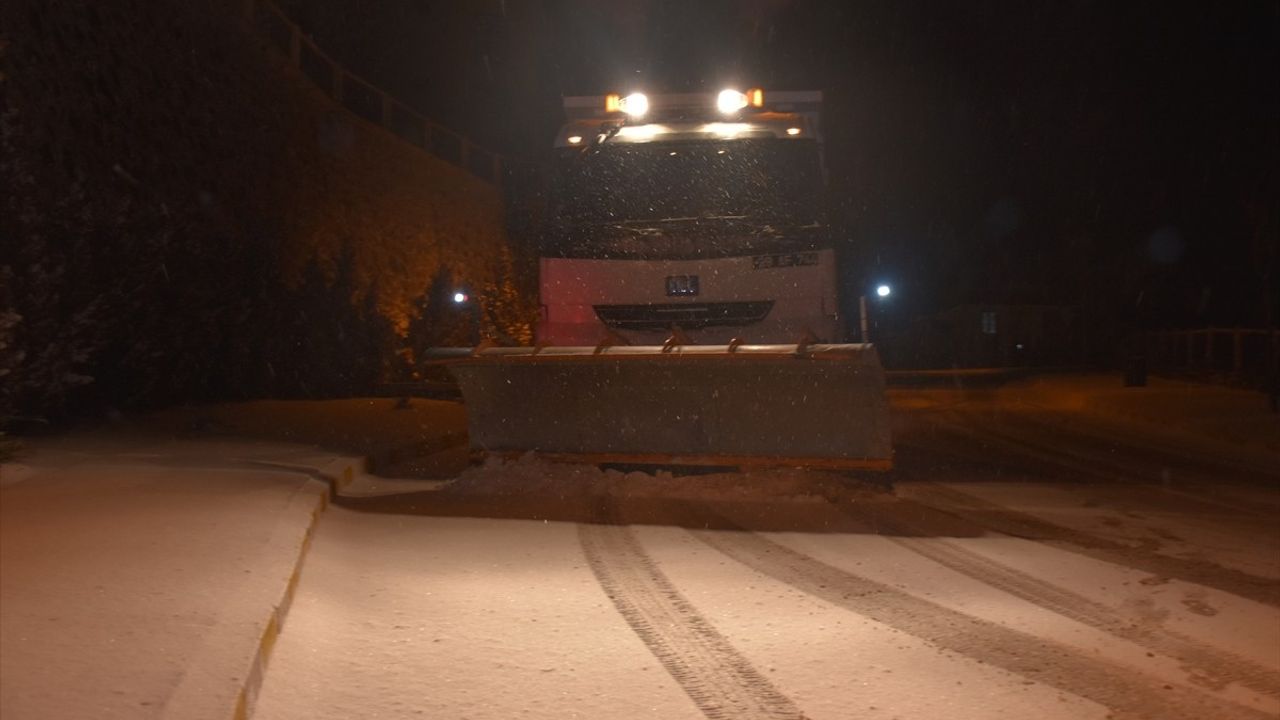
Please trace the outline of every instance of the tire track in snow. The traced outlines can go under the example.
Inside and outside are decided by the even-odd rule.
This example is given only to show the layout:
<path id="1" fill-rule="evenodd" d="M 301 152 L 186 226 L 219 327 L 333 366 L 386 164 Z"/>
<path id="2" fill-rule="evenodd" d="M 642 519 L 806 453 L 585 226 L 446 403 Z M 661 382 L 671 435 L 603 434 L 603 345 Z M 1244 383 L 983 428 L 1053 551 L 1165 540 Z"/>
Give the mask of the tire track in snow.
<path id="1" fill-rule="evenodd" d="M 834 567 L 751 532 L 690 530 L 691 534 L 723 554 L 767 576 L 827 602 L 916 637 L 944 649 L 1096 702 L 1116 712 L 1115 718 L 1161 720 L 1262 719 L 1274 716 L 1181 687 L 1166 685 L 1159 680 L 1126 667 L 1095 658 L 1073 648 L 950 609 L 870 579 Z"/>
<path id="2" fill-rule="evenodd" d="M 1055 524 L 947 487 L 931 483 L 913 483 L 899 488 L 900 493 L 906 498 L 1006 535 L 1030 540 L 1111 563 L 1207 586 L 1272 606 L 1280 606 L 1280 582 L 1202 560 L 1177 557 L 1156 553 L 1153 546 L 1133 546 Z"/>
<path id="3" fill-rule="evenodd" d="M 589 566 L 618 611 L 664 667 L 708 718 L 715 720 L 803 720 L 804 716 L 791 700 L 782 694 L 743 656 L 683 597 L 642 548 L 629 527 L 621 525 L 579 524 L 579 539 Z"/>
<path id="4" fill-rule="evenodd" d="M 1017 423 L 985 416 L 980 423 L 970 414 L 952 411 L 938 414 L 932 421 L 933 426 L 955 435 L 998 445 L 1002 449 L 1036 462 L 1071 470 L 1106 482 L 1147 487 L 1182 498 L 1185 502 L 1216 510 L 1229 510 L 1241 516 L 1238 520 L 1250 522 L 1260 527 L 1269 527 L 1273 508 L 1265 509 L 1206 493 L 1214 488 L 1220 473 L 1215 474 L 1208 464 L 1193 458 L 1152 457 L 1151 451 L 1126 446 L 1126 456 L 1099 456 L 1099 440 L 1068 433 L 1072 438 L 1064 447 L 1046 443 L 1040 434 L 1026 432 L 1027 426 L 1036 425 L 1043 433 L 1055 430 L 1030 416 L 1018 418 Z M 1176 462 L 1179 479 L 1175 484 L 1171 474 Z M 1241 476 L 1241 471 L 1224 468 L 1220 471 Z M 1064 435 L 1059 430 L 1053 437 L 1060 438 Z"/>
<path id="5" fill-rule="evenodd" d="M 1270 696 L 1280 696 L 1280 672 L 1228 652 L 1204 644 L 1172 631 L 1159 631 L 1126 621 L 1105 605 L 1017 570 L 946 540 L 911 537 L 887 537 L 892 541 L 943 566 L 1055 613 L 1182 662 L 1195 681 L 1213 689 L 1220 689 L 1232 681 Z"/>
<path id="6" fill-rule="evenodd" d="M 1151 628 L 1126 621 L 1110 607 L 1021 571 L 948 540 L 932 537 L 928 528 L 921 527 L 907 518 L 881 515 L 877 519 L 884 538 L 952 570 L 1013 595 L 1045 609 L 1182 662 L 1195 681 L 1213 689 L 1220 689 L 1232 681 L 1270 696 L 1280 696 L 1280 672 L 1251 660 L 1203 643 L 1174 631 Z M 848 508 L 836 504 L 839 511 L 857 521 L 862 518 Z"/>
<path id="7" fill-rule="evenodd" d="M 1225 476 L 1261 487 L 1266 485 L 1257 481 L 1265 476 L 1276 477 L 1279 473 L 1273 464 L 1229 455 L 1231 447 L 1221 447 L 1215 451 L 1189 447 L 1185 443 L 1165 442 L 1151 443 L 1127 434 L 1117 437 L 1117 430 L 1087 424 L 1081 425 L 1052 419 L 1061 415 L 1030 402 L 1019 402 L 1016 421 L 1003 419 L 996 423 L 1019 434 L 1035 428 L 1035 437 L 1066 437 L 1069 441 L 1067 447 L 1094 448 L 1087 457 L 1098 458 L 1097 451 L 1102 450 L 1118 465 L 1126 460 L 1150 467 L 1178 467 L 1183 476 L 1203 483 L 1200 487 L 1211 490 Z M 1125 452 L 1122 456 L 1113 453 L 1118 440 Z M 1239 506 L 1246 510 L 1257 510 L 1246 503 Z"/>

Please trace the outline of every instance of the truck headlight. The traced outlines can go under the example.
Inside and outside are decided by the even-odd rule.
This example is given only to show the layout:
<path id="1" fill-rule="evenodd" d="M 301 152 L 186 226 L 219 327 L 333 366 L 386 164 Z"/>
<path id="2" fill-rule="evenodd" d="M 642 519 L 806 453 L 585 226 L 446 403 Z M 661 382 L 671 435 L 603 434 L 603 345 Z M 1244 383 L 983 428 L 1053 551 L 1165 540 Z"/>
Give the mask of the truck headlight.
<path id="1" fill-rule="evenodd" d="M 639 118 L 644 116 L 649 110 L 649 100 L 645 94 L 636 92 L 628 95 L 619 101 L 619 109 L 628 115 L 633 118 Z"/>
<path id="2" fill-rule="evenodd" d="M 725 89 L 720 92 L 717 97 L 717 108 L 722 114 L 729 115 L 736 113 L 749 104 L 749 100 L 746 94 L 733 89 Z"/>

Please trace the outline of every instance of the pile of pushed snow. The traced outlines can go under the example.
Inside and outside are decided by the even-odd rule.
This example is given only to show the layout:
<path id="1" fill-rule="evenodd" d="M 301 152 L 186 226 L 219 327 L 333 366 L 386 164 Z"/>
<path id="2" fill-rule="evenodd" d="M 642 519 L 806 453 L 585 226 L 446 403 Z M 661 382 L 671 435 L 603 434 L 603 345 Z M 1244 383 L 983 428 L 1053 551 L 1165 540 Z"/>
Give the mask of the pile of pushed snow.
<path id="1" fill-rule="evenodd" d="M 724 502 L 814 502 L 886 492 L 887 485 L 871 480 L 861 480 L 832 473 L 792 468 L 692 474 L 678 474 L 663 468 L 652 474 L 638 471 L 625 472 L 588 465 L 549 462 L 530 452 L 512 461 L 490 455 L 483 464 L 467 469 L 446 489 L 450 493 L 505 496 L 522 495 L 541 497 L 598 496 Z"/>

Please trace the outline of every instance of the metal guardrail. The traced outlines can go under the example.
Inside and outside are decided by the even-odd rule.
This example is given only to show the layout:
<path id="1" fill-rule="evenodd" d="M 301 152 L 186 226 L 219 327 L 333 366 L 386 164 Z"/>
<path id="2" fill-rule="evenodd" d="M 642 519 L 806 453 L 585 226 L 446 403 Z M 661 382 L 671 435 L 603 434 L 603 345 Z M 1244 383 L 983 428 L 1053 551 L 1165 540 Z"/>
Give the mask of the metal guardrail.
<path id="1" fill-rule="evenodd" d="M 320 48 L 271 0 L 243 0 L 246 20 L 263 32 L 271 43 L 288 57 L 289 62 L 330 98 L 350 112 L 389 131 L 401 139 L 492 184 L 502 186 L 507 171 L 514 162 L 502 155 L 479 146 L 466 137 L 426 118 L 372 83 L 348 71 Z"/>

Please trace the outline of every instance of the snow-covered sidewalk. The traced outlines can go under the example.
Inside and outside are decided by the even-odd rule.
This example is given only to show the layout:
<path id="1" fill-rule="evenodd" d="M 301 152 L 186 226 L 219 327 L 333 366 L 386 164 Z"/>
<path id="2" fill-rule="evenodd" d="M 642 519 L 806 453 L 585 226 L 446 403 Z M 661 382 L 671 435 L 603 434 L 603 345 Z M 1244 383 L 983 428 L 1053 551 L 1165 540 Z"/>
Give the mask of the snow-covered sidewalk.
<path id="1" fill-rule="evenodd" d="M 312 529 L 330 488 L 315 478 L 333 470 L 336 482 L 354 470 L 339 457 L 301 448 L 244 443 L 204 447 L 191 443 L 126 443 L 89 440 L 81 443 L 60 442 L 27 451 L 20 464 L 0 467 L 0 718 L 242 718 L 261 678 L 267 653 L 278 633 Z"/>

